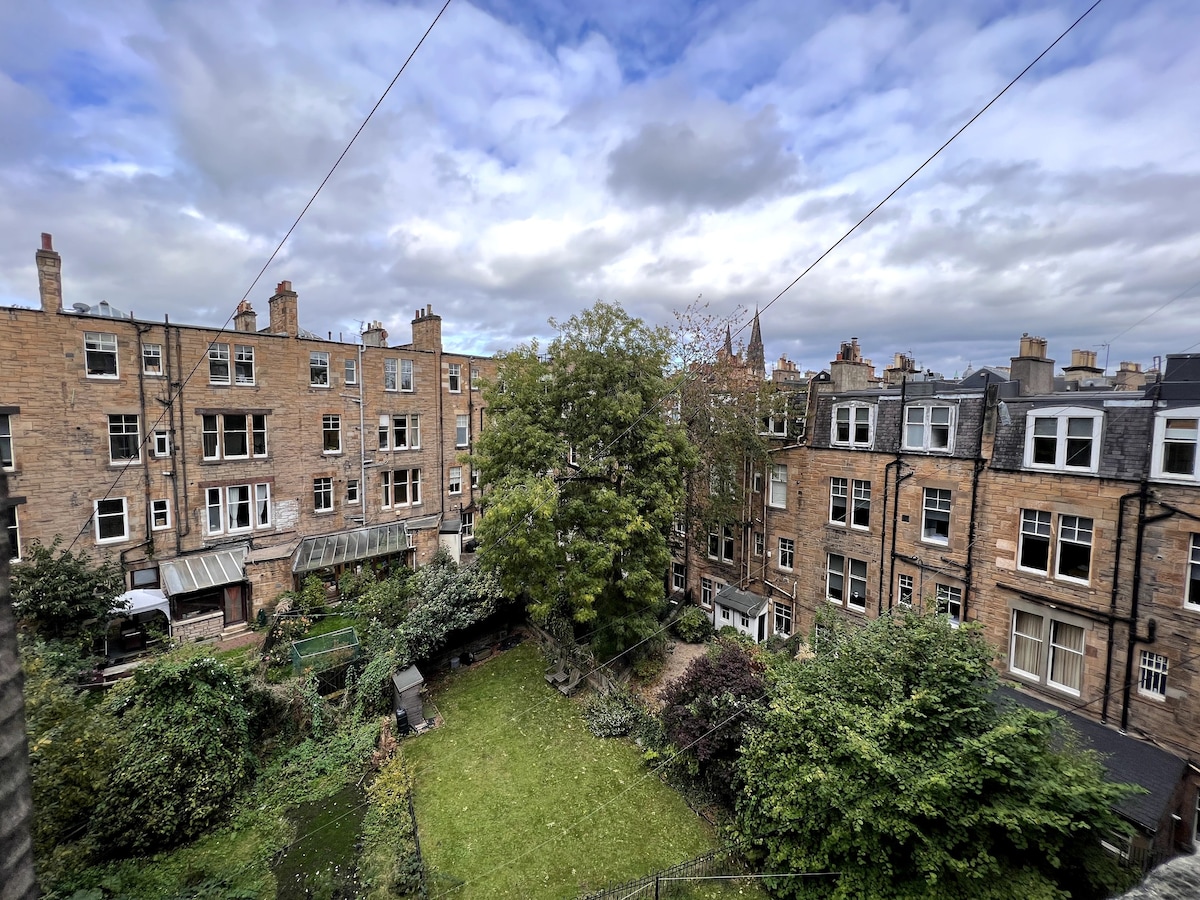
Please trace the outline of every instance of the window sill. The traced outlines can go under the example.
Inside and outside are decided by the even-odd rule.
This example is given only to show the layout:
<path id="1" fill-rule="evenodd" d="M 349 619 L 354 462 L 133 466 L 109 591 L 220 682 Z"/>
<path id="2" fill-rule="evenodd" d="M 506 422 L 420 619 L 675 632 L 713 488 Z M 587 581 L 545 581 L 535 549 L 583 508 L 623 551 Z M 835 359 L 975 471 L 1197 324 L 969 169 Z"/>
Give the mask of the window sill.
<path id="1" fill-rule="evenodd" d="M 329 390 L 333 386 L 326 384 L 312 384 L 310 383 L 309 387 L 313 389 L 324 390 Z"/>
<path id="2" fill-rule="evenodd" d="M 1052 580 L 1055 582 L 1082 587 L 1090 587 L 1090 579 L 1080 579 L 1062 575 L 1055 575 Z"/>
<path id="3" fill-rule="evenodd" d="M 1140 698 L 1159 703 L 1165 703 L 1167 699 L 1165 695 L 1154 692 L 1145 691 L 1139 688 L 1137 693 Z"/>
<path id="4" fill-rule="evenodd" d="M 948 538 L 926 537 L 925 535 L 921 539 L 921 543 L 933 546 L 944 547 L 948 547 L 950 542 Z"/>
<path id="5" fill-rule="evenodd" d="M 337 511 L 332 508 L 328 509 L 315 509 L 312 513 L 316 516 L 326 516 L 331 515 Z"/>

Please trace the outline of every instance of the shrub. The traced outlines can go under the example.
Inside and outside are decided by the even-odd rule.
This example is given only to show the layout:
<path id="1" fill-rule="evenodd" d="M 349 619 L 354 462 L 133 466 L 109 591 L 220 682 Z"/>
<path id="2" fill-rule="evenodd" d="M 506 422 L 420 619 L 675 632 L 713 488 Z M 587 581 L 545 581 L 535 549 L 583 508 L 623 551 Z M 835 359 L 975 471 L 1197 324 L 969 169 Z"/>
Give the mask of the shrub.
<path id="1" fill-rule="evenodd" d="M 672 627 L 675 634 L 682 640 L 688 643 L 700 643 L 710 638 L 714 634 L 712 624 L 705 613 L 699 607 L 689 606 L 674 623 Z"/>
<path id="2" fill-rule="evenodd" d="M 635 697 L 626 690 L 615 690 L 607 694 L 595 695 L 584 708 L 584 718 L 589 731 L 597 737 L 604 738 L 620 737 L 630 734 L 639 724 L 645 712 Z"/>

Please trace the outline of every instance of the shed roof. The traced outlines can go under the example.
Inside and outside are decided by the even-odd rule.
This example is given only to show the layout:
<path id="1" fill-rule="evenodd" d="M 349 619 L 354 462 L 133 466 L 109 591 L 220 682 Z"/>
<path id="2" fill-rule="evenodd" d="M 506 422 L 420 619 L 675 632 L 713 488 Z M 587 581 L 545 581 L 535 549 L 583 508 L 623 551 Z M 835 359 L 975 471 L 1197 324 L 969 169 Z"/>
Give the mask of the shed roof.
<path id="1" fill-rule="evenodd" d="M 247 549 L 242 547 L 180 557 L 160 563 L 160 576 L 166 595 L 173 596 L 189 593 L 243 581 L 245 577 L 243 564 Z"/>
<path id="2" fill-rule="evenodd" d="M 423 683 L 424 679 L 416 665 L 411 665 L 406 668 L 394 673 L 392 677 L 393 683 L 397 692 L 401 693 Z"/>
<path id="3" fill-rule="evenodd" d="M 306 538 L 299 544 L 292 566 L 293 573 L 299 574 L 359 560 L 400 552 L 406 549 L 406 527 L 404 521 L 399 521 L 332 534 Z"/>
<path id="4" fill-rule="evenodd" d="M 765 609 L 768 601 L 766 597 L 739 589 L 731 585 L 727 585 L 716 594 L 716 602 L 724 606 L 738 611 L 747 616 L 757 618 Z"/>
<path id="5" fill-rule="evenodd" d="M 1015 688 L 1004 686 L 997 689 L 1000 702 L 1016 703 L 1039 712 L 1056 712 L 1066 720 L 1080 736 L 1084 747 L 1098 752 L 1111 780 L 1122 783 L 1135 783 L 1148 792 L 1130 797 L 1113 806 L 1115 811 L 1133 823 L 1151 833 L 1156 832 L 1167 811 L 1172 797 L 1187 768 L 1186 761 L 1150 743 L 1136 739 L 1074 713 L 1065 711 Z"/>

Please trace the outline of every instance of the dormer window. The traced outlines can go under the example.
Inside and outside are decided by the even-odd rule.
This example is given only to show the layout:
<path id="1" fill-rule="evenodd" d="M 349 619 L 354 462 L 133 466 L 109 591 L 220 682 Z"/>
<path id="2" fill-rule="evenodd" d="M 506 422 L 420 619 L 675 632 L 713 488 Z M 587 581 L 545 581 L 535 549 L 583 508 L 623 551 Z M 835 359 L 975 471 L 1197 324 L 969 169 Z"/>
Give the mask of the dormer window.
<path id="1" fill-rule="evenodd" d="M 855 447 L 869 448 L 873 442 L 874 408 L 871 404 L 857 403 L 844 403 L 834 407 L 833 411 L 831 444 Z"/>
<path id="2" fill-rule="evenodd" d="M 952 452 L 955 416 L 955 407 L 947 405 L 921 404 L 907 407 L 905 411 L 904 450 L 918 452 L 945 453 Z"/>
<path id="3" fill-rule="evenodd" d="M 1196 453 L 1200 438 L 1200 406 L 1163 411 L 1157 414 L 1155 421 L 1152 466 L 1152 478 L 1164 480 L 1190 482 L 1200 481 L 1200 454 Z"/>
<path id="4" fill-rule="evenodd" d="M 1098 469 L 1103 413 L 1098 410 L 1074 407 L 1032 409 L 1027 416 L 1024 464 L 1030 468 L 1094 474 Z"/>

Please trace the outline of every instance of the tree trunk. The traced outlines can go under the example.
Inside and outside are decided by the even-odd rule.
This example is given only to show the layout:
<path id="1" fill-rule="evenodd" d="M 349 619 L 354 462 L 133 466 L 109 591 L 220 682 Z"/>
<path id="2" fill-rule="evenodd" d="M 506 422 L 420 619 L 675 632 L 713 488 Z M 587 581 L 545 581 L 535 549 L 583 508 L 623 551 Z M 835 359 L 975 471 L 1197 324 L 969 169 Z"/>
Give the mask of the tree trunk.
<path id="1" fill-rule="evenodd" d="M 17 645 L 16 625 L 9 584 L 10 552 L 6 528 L 0 535 L 0 900 L 31 900 L 38 896 L 31 835 L 32 809 L 29 761 L 25 728 L 23 681 Z M 9 504 L 7 476 L 0 470 L 0 509 L 6 509 Z"/>

